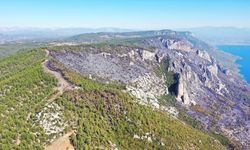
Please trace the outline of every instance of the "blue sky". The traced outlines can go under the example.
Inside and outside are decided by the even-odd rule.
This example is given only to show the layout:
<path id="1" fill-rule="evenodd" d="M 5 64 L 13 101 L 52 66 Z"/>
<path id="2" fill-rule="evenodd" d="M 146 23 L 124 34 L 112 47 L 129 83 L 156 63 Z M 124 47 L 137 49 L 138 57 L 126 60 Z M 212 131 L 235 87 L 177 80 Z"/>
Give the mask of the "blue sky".
<path id="1" fill-rule="evenodd" d="M 136 29 L 149 29 L 172 28 L 200 27 L 203 26 L 222 26 L 245 27 L 250 27 L 250 0 L 2 0 L 0 3 L 0 27 L 89 27 L 93 28 L 106 27 L 131 28 Z"/>

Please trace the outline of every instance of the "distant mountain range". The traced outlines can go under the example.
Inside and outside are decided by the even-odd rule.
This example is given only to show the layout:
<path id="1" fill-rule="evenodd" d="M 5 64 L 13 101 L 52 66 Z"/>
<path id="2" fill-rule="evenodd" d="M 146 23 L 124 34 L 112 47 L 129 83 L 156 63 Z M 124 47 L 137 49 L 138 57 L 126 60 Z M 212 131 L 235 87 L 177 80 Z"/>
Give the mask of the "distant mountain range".
<path id="1" fill-rule="evenodd" d="M 192 32 L 193 33 L 199 38 L 211 44 L 216 45 L 228 44 L 235 45 L 249 45 L 250 43 L 250 28 L 244 28 L 226 27 L 201 27 L 197 28 L 188 28 L 178 29 L 179 31 L 183 31 L 183 30 Z"/>
<path id="2" fill-rule="evenodd" d="M 0 43 L 11 42 L 13 41 L 28 40 L 50 39 L 67 37 L 79 34 L 88 33 L 107 32 L 126 32 L 133 31 L 129 29 L 109 28 L 19 28 L 14 27 L 12 28 L 0 28 Z"/>
<path id="3" fill-rule="evenodd" d="M 14 41 L 33 40 L 39 40 L 61 38 L 69 37 L 75 35 L 87 33 L 110 32 L 126 32 L 137 31 L 133 29 L 111 28 L 22 28 L 14 27 L 12 28 L 0 28 L 0 43 L 10 42 Z M 250 28 L 245 28 L 225 27 L 200 27 L 196 28 L 182 28 L 176 29 L 174 30 L 181 31 L 189 31 L 193 33 L 199 38 L 213 45 L 232 44 L 238 44 L 249 45 L 250 43 Z"/>

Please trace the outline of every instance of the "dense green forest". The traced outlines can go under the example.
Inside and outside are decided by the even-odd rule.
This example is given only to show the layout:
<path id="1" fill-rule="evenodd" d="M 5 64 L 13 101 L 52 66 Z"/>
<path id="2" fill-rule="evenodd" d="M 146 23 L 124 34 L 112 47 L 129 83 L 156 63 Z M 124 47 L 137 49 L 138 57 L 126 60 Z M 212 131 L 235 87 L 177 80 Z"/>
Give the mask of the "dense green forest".
<path id="1" fill-rule="evenodd" d="M 42 50 L 39 49 L 21 53 L 0 60 L 0 122 L 0 149 L 6 150 L 11 149 L 43 149 L 42 144 L 46 138 L 42 128 L 35 124 L 32 120 L 32 118 L 36 111 L 40 109 L 44 106 L 46 98 L 53 92 L 53 87 L 55 86 L 55 82 L 54 78 L 47 74 L 43 72 L 41 64 L 44 60 L 45 54 Z"/>

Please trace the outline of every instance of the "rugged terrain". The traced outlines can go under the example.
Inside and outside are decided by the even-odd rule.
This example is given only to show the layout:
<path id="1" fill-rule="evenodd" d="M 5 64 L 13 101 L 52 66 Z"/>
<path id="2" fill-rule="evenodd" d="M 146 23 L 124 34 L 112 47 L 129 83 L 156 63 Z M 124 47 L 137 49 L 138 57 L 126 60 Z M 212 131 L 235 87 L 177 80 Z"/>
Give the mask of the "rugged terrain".
<path id="1" fill-rule="evenodd" d="M 4 122 L 0 124 L 0 149 L 54 149 L 61 145 L 60 149 L 146 149 L 222 149 L 229 148 L 248 149 L 250 145 L 249 120 L 250 113 L 249 86 L 238 74 L 236 69 L 231 69 L 230 63 L 226 63 L 214 56 L 223 56 L 223 54 L 196 38 L 189 32 L 176 32 L 168 30 L 156 31 L 135 32 L 123 33 L 107 33 L 85 34 L 52 43 L 60 46 L 50 46 L 38 49 L 25 51 L 0 59 L 0 109 L 0 119 Z M 70 42 L 70 45 L 63 45 Z"/>
<path id="2" fill-rule="evenodd" d="M 63 47 L 51 54 L 55 59 L 69 68 L 89 77 L 103 82 L 107 82 L 111 81 L 125 83 L 127 91 L 132 95 L 138 98 L 140 103 L 152 105 L 157 108 L 166 110 L 174 115 L 178 114 L 177 108 L 169 105 L 163 107 L 160 100 L 163 95 L 174 95 L 177 101 L 175 105 L 180 108 L 184 107 L 187 114 L 195 118 L 201 122 L 205 129 L 223 133 L 240 147 L 245 149 L 249 148 L 250 142 L 249 123 L 250 109 L 249 111 L 250 101 L 250 87 L 234 70 L 230 71 L 228 66 L 223 64 L 222 60 L 217 60 L 212 56 L 208 54 L 215 50 L 212 47 L 201 41 L 188 32 L 176 32 L 168 30 L 162 31 L 156 31 L 124 33 L 102 33 L 90 36 L 95 36 L 96 41 L 103 41 L 101 37 L 105 37 L 105 43 L 113 43 L 111 44 L 105 44 L 69 47 Z M 85 40 L 90 37 L 89 33 L 85 38 L 84 35 L 74 37 L 73 39 L 78 41 Z M 166 75 L 158 73 L 160 67 L 161 72 L 165 72 Z M 123 46 L 124 43 L 133 46 Z M 172 77 L 168 78 L 170 73 L 172 73 Z M 172 83 L 167 81 L 173 79 Z"/>
<path id="3" fill-rule="evenodd" d="M 124 85 L 114 84 L 105 84 L 87 78 L 77 73 L 66 68 L 45 54 L 45 49 L 38 49 L 30 51 L 22 52 L 5 58 L 0 60 L 1 70 L 1 79 L 0 86 L 1 90 L 0 105 L 1 109 L 0 140 L 0 149 L 8 150 L 17 149 L 57 149 L 59 144 L 61 149 L 106 149 L 142 149 L 146 148 L 159 149 L 209 149 L 211 146 L 214 149 L 226 149 L 217 139 L 199 130 L 194 128 L 171 116 L 166 113 L 148 106 L 138 104 L 133 97 L 129 96 L 125 91 Z"/>

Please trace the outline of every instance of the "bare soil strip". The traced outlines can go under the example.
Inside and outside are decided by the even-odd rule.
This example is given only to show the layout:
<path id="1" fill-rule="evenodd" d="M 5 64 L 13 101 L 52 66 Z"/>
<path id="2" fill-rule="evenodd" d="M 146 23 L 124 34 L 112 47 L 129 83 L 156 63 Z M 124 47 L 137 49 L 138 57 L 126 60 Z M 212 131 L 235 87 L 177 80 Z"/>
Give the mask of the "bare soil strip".
<path id="1" fill-rule="evenodd" d="M 59 138 L 50 145 L 45 147 L 45 150 L 75 150 L 69 139 L 70 135 L 73 134 L 73 131 L 71 131 Z"/>

